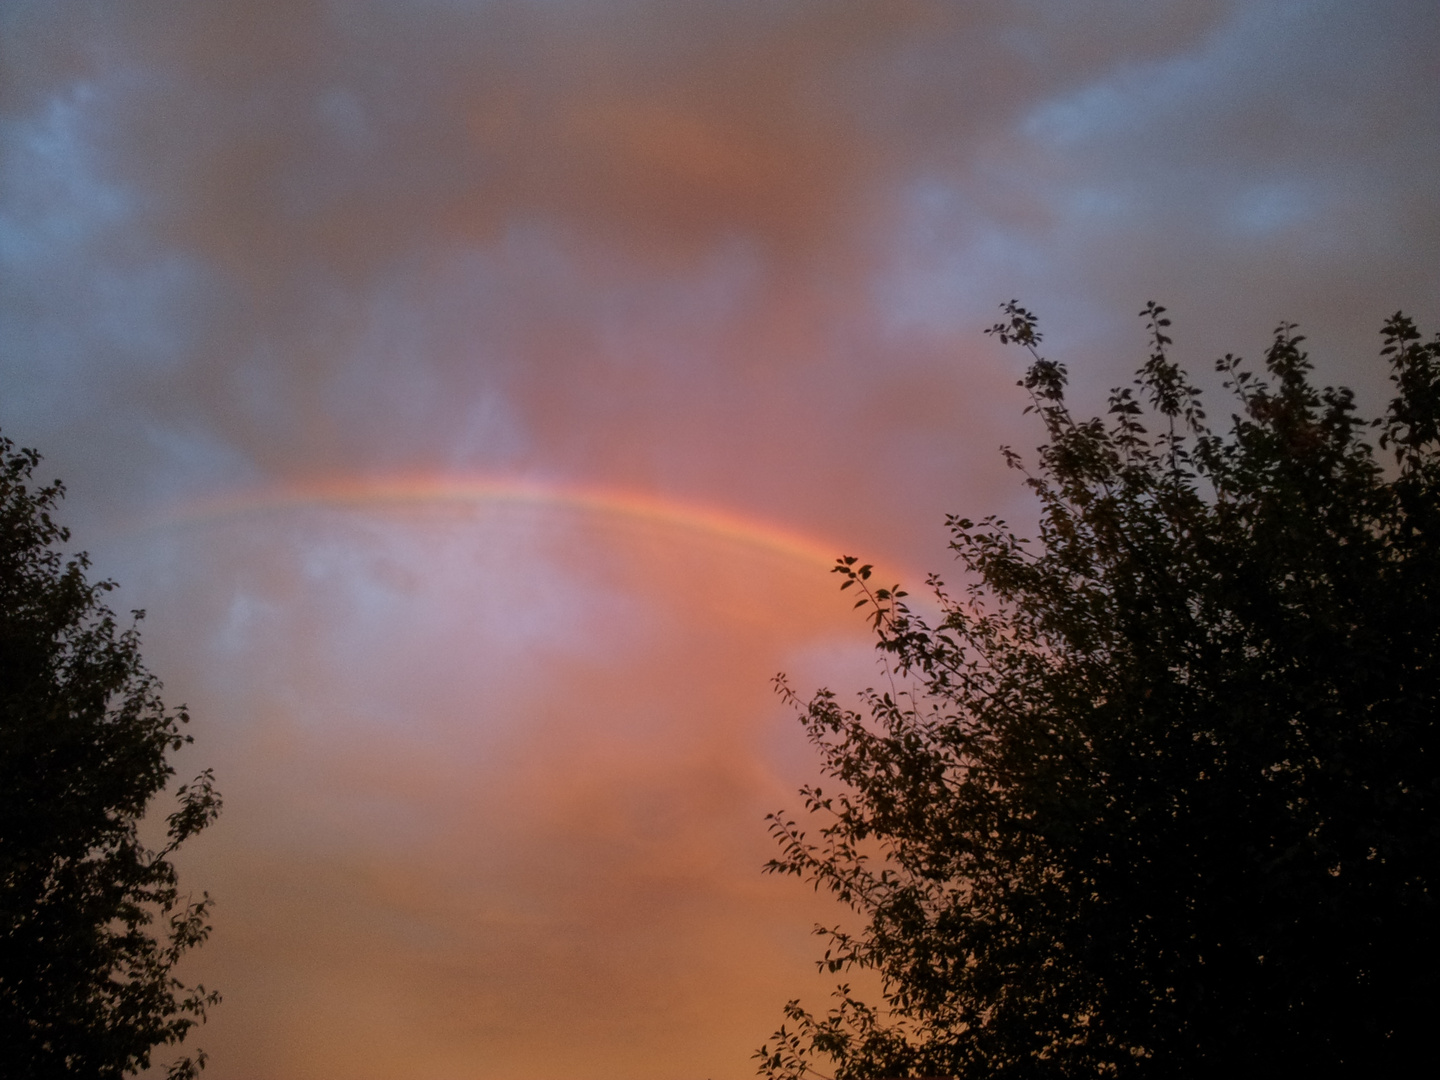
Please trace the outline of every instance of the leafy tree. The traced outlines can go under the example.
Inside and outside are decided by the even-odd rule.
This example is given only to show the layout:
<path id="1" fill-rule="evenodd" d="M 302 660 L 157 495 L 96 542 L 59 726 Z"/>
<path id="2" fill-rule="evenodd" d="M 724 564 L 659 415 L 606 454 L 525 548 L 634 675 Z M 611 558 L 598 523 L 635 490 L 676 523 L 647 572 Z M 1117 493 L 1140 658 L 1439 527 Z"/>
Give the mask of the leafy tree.
<path id="1" fill-rule="evenodd" d="M 10 1080 L 71 1076 L 113 1078 L 149 1067 L 155 1046 L 179 1043 L 219 996 L 200 987 L 185 987 L 172 972 L 178 959 L 208 936 L 209 895 L 182 898 L 170 856 L 179 844 L 214 821 L 221 805 L 209 771 L 178 790 L 179 807 L 168 816 L 167 844 L 159 851 L 148 850 L 137 829 L 148 804 L 174 774 L 166 756 L 191 739 L 180 732 L 187 712 L 164 708 L 159 682 L 142 664 L 137 628 L 121 629 L 101 599 L 114 583 L 86 581 L 87 556 L 64 558 L 57 549 L 70 535 L 50 517 L 63 493 L 63 485 L 28 486 L 39 456 L 0 436 L 0 1073 Z M 203 1053 L 170 1066 L 171 1077 L 193 1077 L 203 1064 Z"/>
<path id="2" fill-rule="evenodd" d="M 1114 391 L 1106 418 L 1076 419 L 1065 405 L 1066 368 L 1041 356 L 1035 317 L 1012 301 L 992 333 L 1032 354 L 1023 384 L 1047 436 L 1033 473 L 1004 448 L 1040 504 L 1038 544 L 1020 537 L 1002 520 L 949 518 L 953 547 L 970 583 L 961 597 L 931 578 L 940 614 L 925 618 L 848 556 L 835 567 L 873 622 L 891 681 L 852 711 L 825 690 L 804 704 L 784 685 L 838 790 L 804 789 L 815 837 L 782 815 L 770 819 L 783 853 L 766 868 L 824 885 L 861 917 L 862 930 L 829 929 L 824 969 L 871 969 L 883 985 L 884 1007 L 867 1004 L 842 985 L 826 1015 L 789 1003 L 786 1024 L 757 1055 L 766 1077 L 1047 1076 L 1385 1073 L 1387 1064 L 1432 1059 L 1430 1034 L 1440 1001 L 1440 826 L 1435 727 L 1440 696 L 1440 336 L 1429 342 L 1399 313 L 1382 330 L 1396 395 L 1381 419 L 1363 422 L 1348 389 L 1317 388 L 1293 325 L 1279 327 L 1258 376 L 1230 355 L 1217 363 L 1237 409 L 1223 434 L 1208 427 L 1199 392 L 1172 358 L 1163 307 L 1146 306 L 1152 350 L 1133 387 Z"/>

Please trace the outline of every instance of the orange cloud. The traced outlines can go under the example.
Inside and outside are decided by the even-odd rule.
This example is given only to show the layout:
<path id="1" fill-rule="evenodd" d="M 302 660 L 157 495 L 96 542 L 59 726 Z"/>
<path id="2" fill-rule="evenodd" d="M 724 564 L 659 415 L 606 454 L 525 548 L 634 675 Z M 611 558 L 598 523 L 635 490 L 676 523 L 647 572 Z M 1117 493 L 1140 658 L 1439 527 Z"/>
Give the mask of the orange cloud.
<path id="1" fill-rule="evenodd" d="M 192 974 L 226 990 L 226 1004 L 203 1034 L 216 1077 L 297 1077 L 335 1070 L 357 1077 L 456 1075 L 524 1080 L 580 1072 L 592 1077 L 740 1076 L 796 980 L 812 982 L 807 928 L 827 907 L 805 889 L 758 874 L 771 852 L 762 815 L 794 803 L 794 788 L 808 772 L 795 723 L 769 692 L 768 677 L 817 648 L 850 650 L 860 674 L 873 670 L 865 635 L 810 545 L 729 517 L 640 499 L 435 481 L 394 485 L 328 484 L 194 512 L 131 537 L 153 562 L 130 576 L 142 590 L 164 582 L 152 644 L 172 657 L 171 687 L 208 719 L 200 750 L 226 779 L 227 823 L 196 847 L 184 872 L 222 898 L 216 940 L 195 958 Z"/>

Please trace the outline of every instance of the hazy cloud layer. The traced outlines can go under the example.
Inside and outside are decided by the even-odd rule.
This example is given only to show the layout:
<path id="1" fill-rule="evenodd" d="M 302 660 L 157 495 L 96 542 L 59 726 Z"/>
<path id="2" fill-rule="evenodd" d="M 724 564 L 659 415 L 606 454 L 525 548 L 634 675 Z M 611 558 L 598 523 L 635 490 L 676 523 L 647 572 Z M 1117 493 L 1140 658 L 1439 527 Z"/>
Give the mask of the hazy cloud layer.
<path id="1" fill-rule="evenodd" d="M 1180 355 L 1199 369 L 1227 350 L 1258 356 L 1279 319 L 1301 322 L 1325 378 L 1357 383 L 1370 404 L 1385 396 L 1374 331 L 1396 307 L 1440 325 L 1440 12 L 1433 3 L 947 0 L 126 3 L 10 1 L 0 18 L 0 424 L 69 482 L 77 537 L 125 586 L 119 604 L 148 606 L 151 663 L 196 710 L 202 757 L 219 762 L 230 812 L 195 860 L 222 899 L 218 937 L 201 963 L 230 994 L 207 1034 L 215 1076 L 738 1076 L 808 969 L 808 894 L 756 875 L 768 850 L 760 817 L 806 773 L 806 758 L 765 685 L 776 667 L 845 684 L 871 677 L 860 634 L 818 570 L 774 566 L 758 547 L 566 509 L 438 521 L 420 512 L 314 509 L 182 526 L 178 509 L 200 498 L 311 478 L 424 472 L 601 486 L 718 507 L 902 567 L 944 569 L 943 512 L 1026 514 L 995 447 L 1034 445 L 1014 382 L 1024 362 L 979 334 L 1006 298 L 1036 307 L 1088 406 L 1143 361 L 1139 307 L 1151 297 L 1171 306 Z"/>

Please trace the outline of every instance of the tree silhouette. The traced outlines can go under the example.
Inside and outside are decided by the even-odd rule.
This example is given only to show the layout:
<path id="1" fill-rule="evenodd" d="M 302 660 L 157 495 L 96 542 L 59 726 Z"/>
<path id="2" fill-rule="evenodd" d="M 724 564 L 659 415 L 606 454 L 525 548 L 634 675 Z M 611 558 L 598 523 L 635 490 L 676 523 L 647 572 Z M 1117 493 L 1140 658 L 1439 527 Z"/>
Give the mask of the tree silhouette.
<path id="1" fill-rule="evenodd" d="M 64 558 L 57 548 L 70 534 L 50 517 L 64 492 L 59 483 L 33 489 L 28 483 L 40 456 L 0 436 L 0 1073 L 10 1080 L 67 1076 L 113 1078 L 149 1067 L 154 1046 L 179 1043 L 219 996 L 199 986 L 187 988 L 172 973 L 178 959 L 208 936 L 209 897 L 182 897 L 170 856 L 178 845 L 213 822 L 221 805 L 209 771 L 178 790 L 178 808 L 168 816 L 167 843 L 159 852 L 145 848 L 137 826 L 151 800 L 175 773 L 166 756 L 191 739 L 181 732 L 186 710 L 167 711 L 159 696 L 160 684 L 141 662 L 137 628 L 121 629 L 101 599 L 114 583 L 86 581 L 87 556 Z M 172 1064 L 170 1077 L 194 1077 L 203 1064 L 203 1053 Z"/>
<path id="2" fill-rule="evenodd" d="M 828 690 L 802 704 L 782 681 L 837 788 L 803 790 L 814 836 L 782 814 L 770 819 L 783 853 L 766 868 L 830 889 L 863 921 L 861 930 L 827 929 L 827 970 L 872 969 L 883 983 L 884 1005 L 866 1004 L 843 985 L 824 1016 L 790 1002 L 785 1024 L 756 1055 L 771 1080 L 821 1074 L 843 1080 L 892 1076 L 1301 1075 L 1309 1068 L 1372 1075 L 1407 1060 L 1423 1060 L 1438 1003 L 1440 842 L 1436 756 L 1437 640 L 1440 636 L 1440 337 L 1428 342 L 1398 313 L 1382 333 L 1396 395 L 1381 419 L 1362 421 L 1348 389 L 1317 388 L 1293 325 L 1279 327 L 1258 376 L 1231 355 L 1218 362 L 1237 412 L 1220 435 L 1208 427 L 1199 392 L 1169 354 L 1168 318 L 1153 302 L 1144 311 L 1153 348 L 1133 387 L 1114 391 L 1106 418 L 1076 419 L 1065 405 L 1066 368 L 1042 357 L 1035 316 L 1012 302 L 990 333 L 1032 354 L 1023 384 L 1047 436 L 1033 472 L 1004 450 L 1040 503 L 1038 543 L 1020 537 L 1001 519 L 947 521 L 968 588 L 957 598 L 931 577 L 941 615 L 928 621 L 849 556 L 835 566 L 872 620 L 892 681 L 849 710 Z"/>

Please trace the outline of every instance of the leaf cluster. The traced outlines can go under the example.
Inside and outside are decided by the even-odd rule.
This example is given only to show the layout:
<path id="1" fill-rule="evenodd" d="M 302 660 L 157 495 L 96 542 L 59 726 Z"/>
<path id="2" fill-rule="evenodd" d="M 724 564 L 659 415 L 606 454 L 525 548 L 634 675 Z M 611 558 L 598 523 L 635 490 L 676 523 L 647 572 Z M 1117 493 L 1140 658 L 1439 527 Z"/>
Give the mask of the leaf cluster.
<path id="1" fill-rule="evenodd" d="M 87 556 L 64 557 L 59 550 L 70 535 L 52 516 L 64 492 L 61 483 L 35 487 L 29 481 L 40 456 L 0 436 L 0 1073 L 15 1079 L 58 1076 L 116 1077 L 149 1067 L 154 1046 L 178 1043 L 220 998 L 201 986 L 187 987 L 172 971 L 181 956 L 208 936 L 210 899 L 182 893 L 170 856 L 178 845 L 214 821 L 221 806 L 209 770 L 177 790 L 178 807 L 167 819 L 167 842 L 159 852 L 146 848 L 137 829 L 147 807 L 175 774 L 167 756 L 189 741 L 185 708 L 166 709 L 158 681 L 141 662 L 138 611 L 124 628 L 103 601 L 113 582 L 87 580 Z M 194 1076 L 204 1061 L 202 1053 L 171 1066 L 173 1077 Z"/>
<path id="2" fill-rule="evenodd" d="M 869 612 L 891 681 L 847 709 L 827 690 L 802 703 L 783 682 L 836 789 L 805 788 L 806 822 L 771 815 L 781 854 L 766 870 L 799 876 L 836 894 L 864 923 L 860 932 L 828 927 L 822 969 L 878 972 L 885 1006 L 872 1009 L 841 987 L 832 1011 L 818 1016 L 791 1001 L 784 1026 L 756 1056 L 770 1080 L 804 1077 L 1190 1075 L 1314 1068 L 1366 1073 L 1421 1046 L 1440 996 L 1440 926 L 1434 892 L 1440 856 L 1435 732 L 1440 606 L 1440 337 L 1428 341 L 1398 312 L 1382 330 L 1396 396 L 1382 417 L 1366 423 L 1347 388 L 1318 387 L 1294 326 L 1278 328 L 1258 375 L 1231 355 L 1217 362 L 1235 408 L 1223 433 L 1209 427 L 1199 391 L 1173 358 L 1165 308 L 1146 305 L 1151 352 L 1132 385 L 1113 391 L 1106 417 L 1077 419 L 1065 403 L 1066 367 L 1042 357 L 1036 318 L 1013 301 L 990 333 L 1031 353 L 1023 385 L 1046 436 L 1033 471 L 1004 449 L 1040 503 L 1038 537 L 1021 538 L 1003 520 L 950 517 L 951 545 L 970 583 L 959 597 L 931 578 L 941 616 L 930 621 L 906 606 L 899 589 L 871 590 L 870 568 L 846 557 L 835 568 Z"/>

